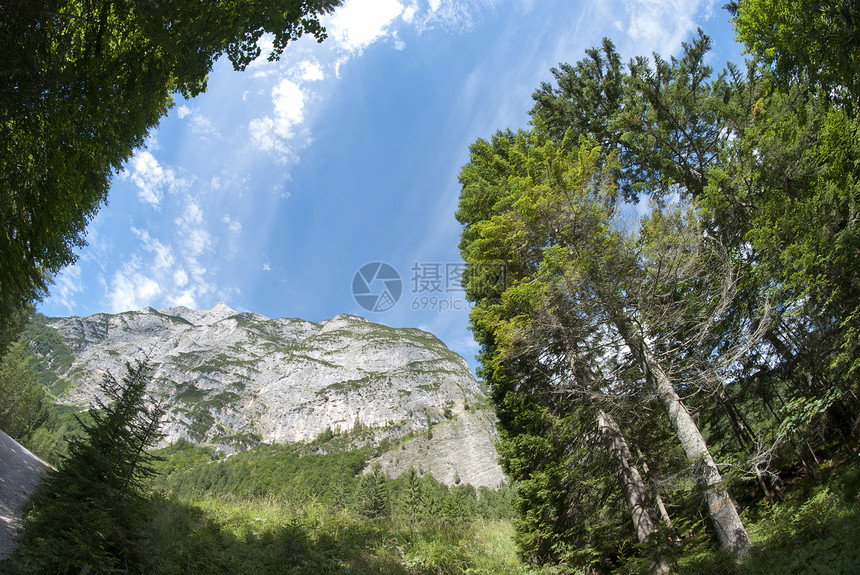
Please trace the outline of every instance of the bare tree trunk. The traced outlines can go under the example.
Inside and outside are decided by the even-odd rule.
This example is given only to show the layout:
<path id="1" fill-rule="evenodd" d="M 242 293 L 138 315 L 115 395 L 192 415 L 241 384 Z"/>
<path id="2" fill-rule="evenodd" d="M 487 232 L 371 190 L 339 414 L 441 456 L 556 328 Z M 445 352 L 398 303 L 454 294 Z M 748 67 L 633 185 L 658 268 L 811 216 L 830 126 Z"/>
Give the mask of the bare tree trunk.
<path id="1" fill-rule="evenodd" d="M 751 543 L 735 506 L 723 483 L 719 470 L 711 455 L 695 421 L 687 410 L 662 367 L 640 334 L 637 333 L 628 318 L 616 307 L 610 307 L 609 311 L 613 321 L 647 379 L 654 387 L 687 458 L 698 465 L 697 480 L 704 489 L 710 515 L 722 547 L 737 558 L 744 556 L 750 549 Z"/>
<path id="2" fill-rule="evenodd" d="M 656 522 L 652 515 L 652 508 L 647 489 L 640 473 L 634 464 L 632 456 L 623 434 L 615 421 L 610 414 L 602 410 L 597 411 L 597 424 L 605 445 L 608 451 L 615 462 L 618 472 L 618 476 L 633 523 L 637 538 L 642 543 L 653 543 L 653 537 L 656 531 Z M 665 558 L 659 557 L 652 568 L 654 573 L 665 574 L 670 572 L 670 567 Z"/>
<path id="3" fill-rule="evenodd" d="M 644 472 L 646 481 L 652 486 L 653 495 L 662 520 L 666 525 L 668 527 L 674 531 L 674 527 L 663 500 L 658 487 L 653 482 L 650 476 L 649 468 L 638 446 L 636 446 L 637 457 L 640 461 Z"/>

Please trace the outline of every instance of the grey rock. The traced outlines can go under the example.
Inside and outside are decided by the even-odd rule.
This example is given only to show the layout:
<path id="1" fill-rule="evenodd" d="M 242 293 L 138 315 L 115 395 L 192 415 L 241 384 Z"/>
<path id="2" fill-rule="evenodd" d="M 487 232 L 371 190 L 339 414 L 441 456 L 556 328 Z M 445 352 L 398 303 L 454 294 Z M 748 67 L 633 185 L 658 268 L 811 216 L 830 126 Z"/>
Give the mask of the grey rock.
<path id="1" fill-rule="evenodd" d="M 51 318 L 48 325 L 58 331 L 75 358 L 70 368 L 59 375 L 70 383 L 60 398 L 63 402 L 84 406 L 92 401 L 106 370 L 118 377 L 124 373 L 126 361 L 149 358 L 155 368 L 150 396 L 164 401 L 166 408 L 163 429 L 166 444 L 183 439 L 232 453 L 258 444 L 310 441 L 326 431 L 345 434 L 360 426 L 378 443 L 387 439 L 398 448 L 378 458 L 382 468 L 395 477 L 413 465 L 449 484 L 460 482 L 496 488 L 504 479 L 495 450 L 495 423 L 484 393 L 465 362 L 432 334 L 416 329 L 395 329 L 347 314 L 317 323 L 288 318 L 272 319 L 253 313 L 238 313 L 221 302 L 210 310 L 193 310 L 181 307 L 67 318 Z"/>

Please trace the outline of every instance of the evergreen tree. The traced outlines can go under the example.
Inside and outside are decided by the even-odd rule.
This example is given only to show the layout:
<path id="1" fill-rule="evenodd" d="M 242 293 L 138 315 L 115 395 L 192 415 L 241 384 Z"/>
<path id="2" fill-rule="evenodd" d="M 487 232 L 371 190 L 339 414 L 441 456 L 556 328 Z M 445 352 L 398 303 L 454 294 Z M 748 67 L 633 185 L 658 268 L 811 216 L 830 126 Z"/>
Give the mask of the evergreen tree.
<path id="1" fill-rule="evenodd" d="M 377 463 L 371 473 L 364 474 L 359 480 L 354 497 L 354 503 L 358 513 L 372 519 L 387 516 L 390 510 L 390 497 L 388 480 Z"/>
<path id="2" fill-rule="evenodd" d="M 668 365 L 684 367 L 694 355 L 709 357 L 709 349 L 688 351 L 700 347 L 731 293 L 719 280 L 721 268 L 705 273 L 712 264 L 697 247 L 702 237 L 693 220 L 685 233 L 668 236 L 643 232 L 631 237 L 617 219 L 616 197 L 612 183 L 613 161 L 587 140 L 575 149 L 566 140 L 555 144 L 539 128 L 530 133 L 498 134 L 490 146 L 482 142 L 475 146 L 471 164 L 460 176 L 464 185 L 458 217 L 465 227 L 461 246 L 465 262 L 476 267 L 498 258 L 511 265 L 504 289 L 498 294 L 467 283 L 467 294 L 478 302 L 471 315 L 474 327 L 486 346 L 482 361 L 484 375 L 495 388 L 493 399 L 504 407 L 499 419 L 505 427 L 509 393 L 499 397 L 499 384 L 551 406 L 553 394 L 577 393 L 586 401 L 580 417 L 592 421 L 606 421 L 606 410 L 599 408 L 601 399 L 649 389 L 656 393 L 706 497 L 713 522 L 725 550 L 739 557 L 748 550 L 749 540 L 702 435 L 671 380 Z M 647 493 L 640 476 L 629 472 L 631 464 L 616 457 L 625 494 Z M 637 366 L 642 382 L 626 392 L 627 381 L 616 381 L 613 357 Z M 641 504 L 627 497 L 638 533 L 652 534 L 654 521 L 637 512 Z M 683 218 L 664 217 L 655 207 L 653 222 L 673 221 L 684 229 Z M 699 378 L 685 388 L 707 387 L 708 382 Z M 528 448 L 526 457 L 534 460 L 536 450 Z M 682 381 L 697 373 L 694 366 Z"/>
<path id="3" fill-rule="evenodd" d="M 733 15 L 732 23 L 739 41 L 743 43 L 748 51 L 770 66 L 786 87 L 800 78 L 807 78 L 825 89 L 828 98 L 856 107 L 860 101 L 860 79 L 857 72 L 860 67 L 860 4 L 855 0 L 740 0 L 729 2 L 726 6 Z"/>
<path id="4" fill-rule="evenodd" d="M 27 344 L 21 341 L 13 343 L 7 355 L 0 362 L 0 396 L 3 400 L 0 404 L 0 428 L 11 437 L 24 443 L 34 431 L 44 422 L 48 415 L 44 392 L 36 374 L 31 370 L 28 361 Z"/>
<path id="5" fill-rule="evenodd" d="M 146 494 L 147 481 L 154 473 L 152 465 L 154 458 L 147 450 L 159 440 L 160 405 L 147 403 L 146 388 L 151 376 L 151 368 L 145 361 L 127 365 L 127 374 L 119 382 L 108 372 L 100 385 L 105 399 L 98 398 L 90 410 L 91 422 L 80 421 L 84 431 L 83 436 L 70 438 L 69 455 L 36 490 L 31 500 L 32 509 L 26 524 L 22 544 L 17 551 L 16 562 L 22 573 L 105 573 L 128 572 L 135 563 L 135 547 L 132 537 Z"/>

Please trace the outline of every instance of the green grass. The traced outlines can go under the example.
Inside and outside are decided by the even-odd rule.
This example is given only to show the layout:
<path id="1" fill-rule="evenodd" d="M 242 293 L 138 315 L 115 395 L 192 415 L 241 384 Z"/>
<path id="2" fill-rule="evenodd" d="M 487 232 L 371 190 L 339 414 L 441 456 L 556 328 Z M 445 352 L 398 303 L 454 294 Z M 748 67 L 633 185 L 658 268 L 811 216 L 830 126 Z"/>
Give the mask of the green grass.
<path id="1" fill-rule="evenodd" d="M 477 519 L 467 522 L 393 523 L 387 519 L 365 520 L 345 511 L 334 511 L 313 501 L 298 505 L 285 499 L 266 498 L 249 500 L 226 497 L 205 497 L 190 499 L 159 497 L 152 504 L 141 529 L 140 549 L 143 560 L 140 571 L 153 574 L 323 574 L 377 574 L 430 575 L 476 573 L 517 575 L 526 572 L 514 553 L 510 521 Z"/>
<path id="2" fill-rule="evenodd" d="M 427 476 L 393 480 L 363 472 L 373 454 L 371 450 L 334 451 L 339 437 L 331 433 L 327 441 L 319 440 L 306 444 L 261 446 L 222 460 L 214 450 L 182 442 L 156 452 L 164 459 L 155 464 L 161 474 L 154 483 L 155 491 L 139 529 L 140 571 L 155 574 L 280 574 L 356 574 L 369 573 L 415 575 L 474 573 L 513 575 L 525 572 L 514 547 L 509 491 L 497 492 L 465 486 L 448 488 Z M 362 503 L 369 488 L 384 494 L 383 513 L 369 517 Z"/>

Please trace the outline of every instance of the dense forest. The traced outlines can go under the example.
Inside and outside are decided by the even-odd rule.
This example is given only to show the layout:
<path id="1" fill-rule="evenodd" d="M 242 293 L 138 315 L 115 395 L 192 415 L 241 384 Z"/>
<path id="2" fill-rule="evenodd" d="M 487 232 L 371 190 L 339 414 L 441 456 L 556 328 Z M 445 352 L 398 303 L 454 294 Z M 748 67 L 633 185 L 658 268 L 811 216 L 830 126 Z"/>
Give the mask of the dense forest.
<path id="1" fill-rule="evenodd" d="M 261 34 L 274 34 L 275 57 L 303 33 L 325 38 L 319 18 L 339 3 L 325 0 L 162 4 L 137 1 L 18 0 L 0 4 L 0 190 L 3 230 L 0 239 L 0 428 L 58 464 L 35 494 L 22 545 L 2 566 L 5 573 L 41 573 L 853 573 L 860 570 L 860 266 L 860 83 L 860 9 L 856 0 L 744 0 L 726 5 L 749 60 L 717 71 L 707 64 L 711 40 L 700 32 L 674 58 L 637 56 L 625 64 L 609 38 L 574 64 L 561 64 L 534 93 L 528 129 L 504 130 L 474 143 L 462 171 L 458 211 L 472 330 L 481 346 L 480 367 L 499 420 L 501 460 L 511 484 L 498 491 L 440 484 L 416 469 L 394 480 L 368 466 L 373 450 L 338 450 L 336 436 L 293 446 L 263 446 L 228 459 L 189 443 L 156 450 L 160 405 L 146 396 L 148 365 L 133 364 L 124 378 L 105 377 L 102 396 L 85 417 L 50 403 L 65 383 L 48 378 L 39 362 L 72 362 L 63 352 L 47 358 L 32 347 L 52 336 L 32 308 L 83 242 L 86 225 L 106 201 L 110 180 L 172 104 L 171 94 L 201 94 L 214 61 L 225 55 L 239 71 L 258 55 Z"/>
<path id="2" fill-rule="evenodd" d="M 745 525 L 752 514 L 784 500 L 788 483 L 820 475 L 822 467 L 852 466 L 857 454 L 860 281 L 858 276 L 860 175 L 857 70 L 860 41 L 856 2 L 817 3 L 801 20 L 799 6 L 747 1 L 729 6 L 737 33 L 753 57 L 743 69 L 731 64 L 717 74 L 706 63 L 711 41 L 700 32 L 675 59 L 636 57 L 625 66 L 609 39 L 574 65 L 563 65 L 533 94 L 532 129 L 501 132 L 472 144 L 470 162 L 462 170 L 458 219 L 462 224 L 461 253 L 468 266 L 468 295 L 476 304 L 470 320 L 482 348 L 480 373 L 490 385 L 503 432 L 502 460 L 518 491 L 518 542 L 527 561 L 595 569 L 610 557 L 621 565 L 642 553 L 656 572 L 667 572 L 689 539 L 703 528 L 729 559 L 742 560 L 756 548 Z M 503 283 L 484 272 L 500 262 L 507 266 Z M 824 569 L 847 572 L 848 564 Z"/>

